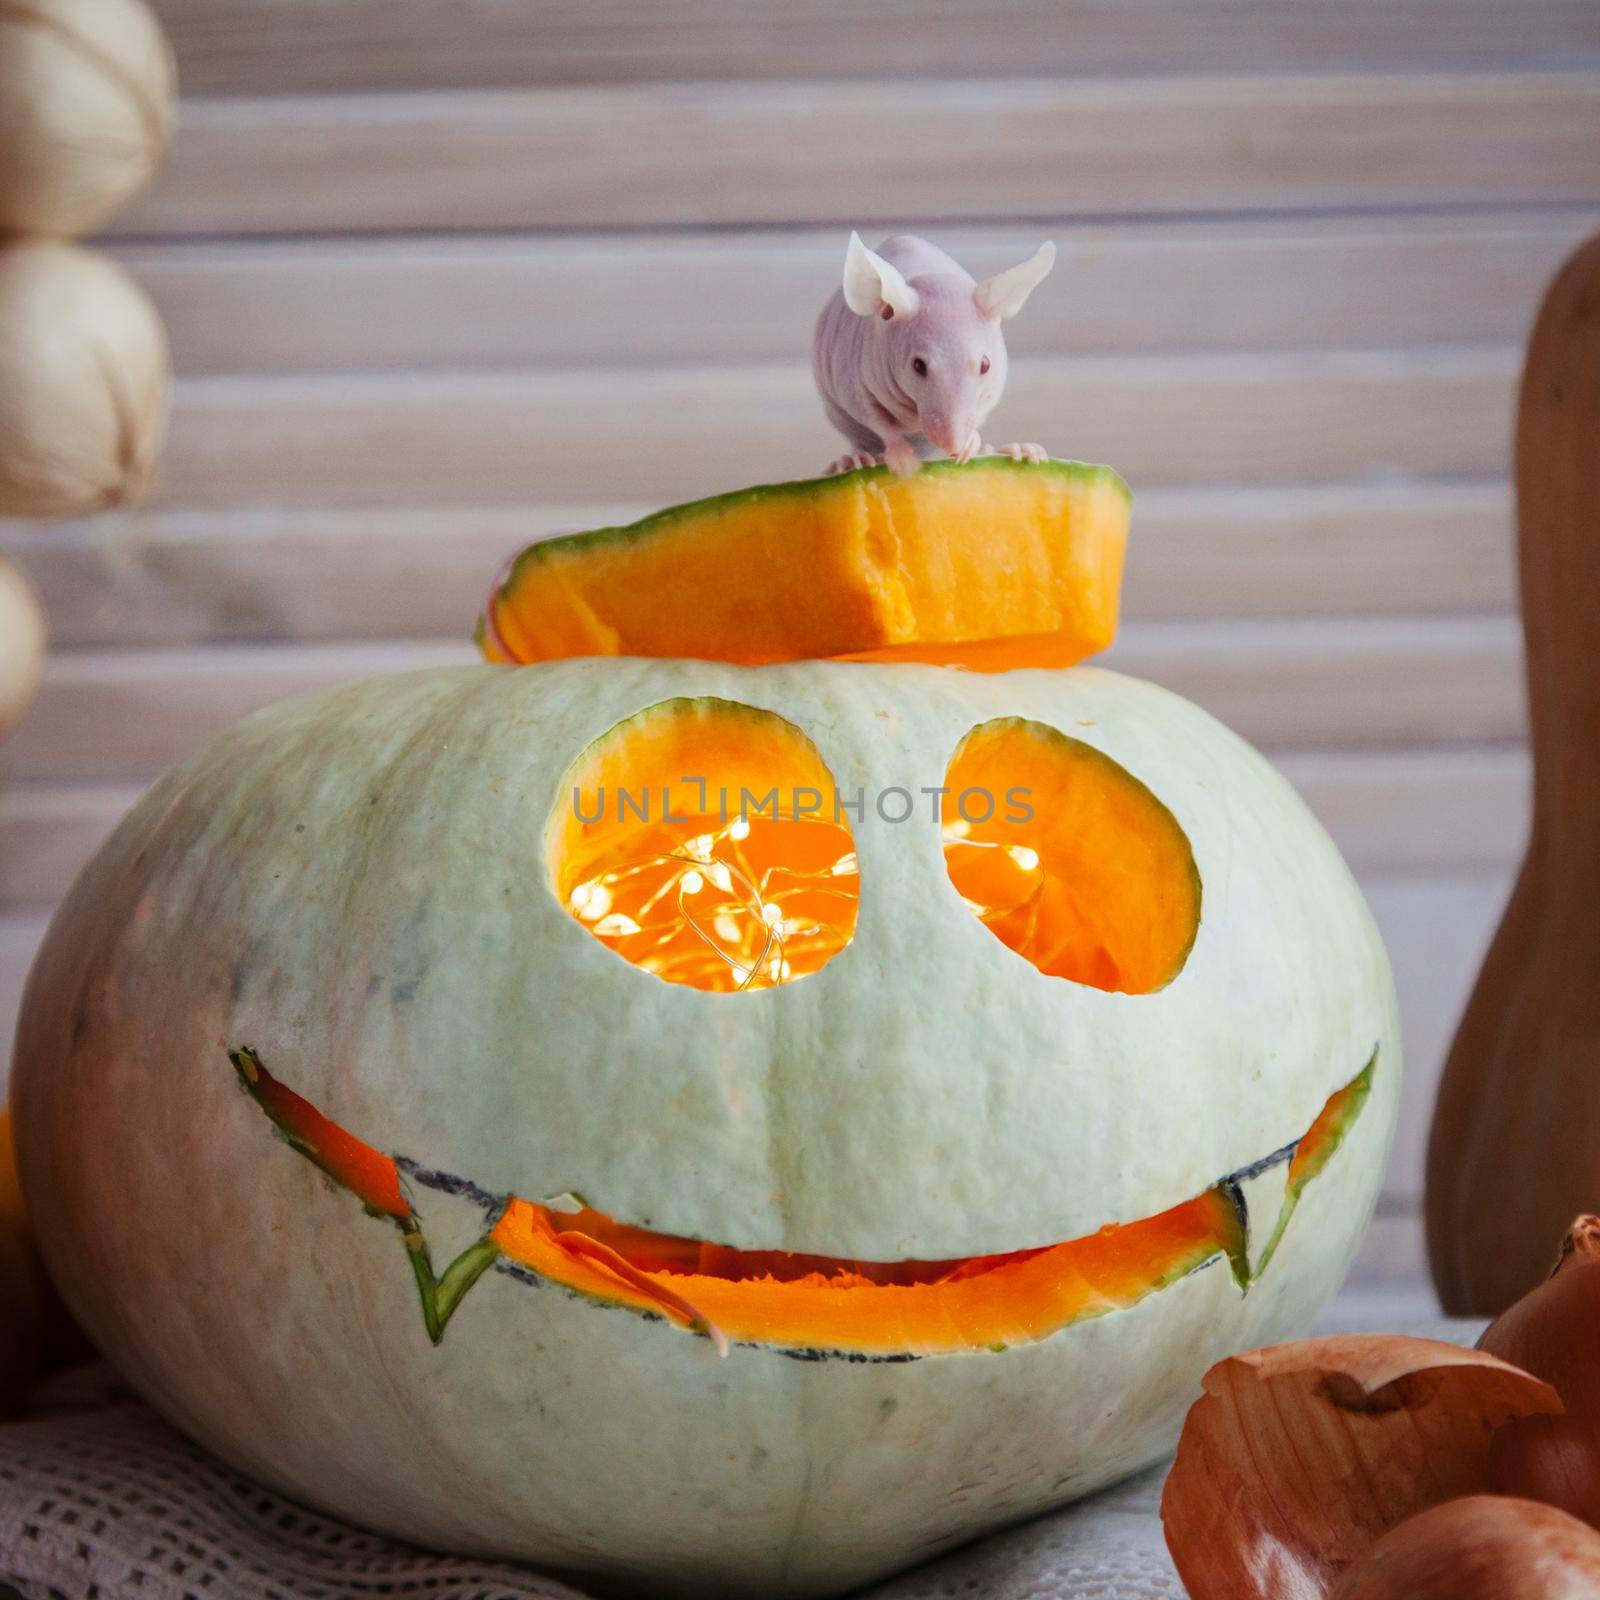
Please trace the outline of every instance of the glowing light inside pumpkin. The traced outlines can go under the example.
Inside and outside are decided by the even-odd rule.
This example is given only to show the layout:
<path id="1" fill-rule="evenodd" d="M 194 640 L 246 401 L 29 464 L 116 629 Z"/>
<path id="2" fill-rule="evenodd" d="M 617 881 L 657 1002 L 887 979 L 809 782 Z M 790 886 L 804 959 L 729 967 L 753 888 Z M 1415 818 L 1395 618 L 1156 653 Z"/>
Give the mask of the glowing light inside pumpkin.
<path id="1" fill-rule="evenodd" d="M 821 818 L 781 819 L 737 817 L 721 823 L 698 818 L 686 826 L 696 829 L 677 846 L 639 853 L 635 839 L 624 840 L 570 890 L 568 907 L 604 943 L 637 966 L 672 981 L 721 992 L 773 987 L 815 972 L 851 940 L 859 895 L 859 866 L 848 829 Z M 1000 903 L 964 902 L 986 922 L 1026 911 L 1046 887 L 1038 852 L 1031 847 L 969 837 L 965 822 L 941 830 L 946 852 L 1000 852 L 1008 869 Z"/>
<path id="2" fill-rule="evenodd" d="M 566 897 L 571 911 L 596 937 L 630 962 L 667 980 L 719 993 L 774 987 L 816 971 L 851 940 L 856 919 L 860 880 L 849 828 L 823 818 L 735 816 L 727 820 L 700 818 L 629 833 L 591 862 Z"/>
<path id="3" fill-rule="evenodd" d="M 942 814 L 946 867 L 962 902 L 1000 941 L 1045 974 L 1112 992 L 1145 995 L 1162 987 L 1180 973 L 1199 929 L 1202 888 L 1189 840 L 1173 813 L 1134 775 L 1105 753 L 1044 724 L 1002 717 L 974 728 L 961 743 L 947 772 Z"/>
<path id="4" fill-rule="evenodd" d="M 767 710 L 709 697 L 666 700 L 626 718 L 581 751 L 564 776 L 545 836 L 550 885 L 576 921 L 616 954 L 665 981 L 723 994 L 771 988 L 813 974 L 852 940 L 858 915 L 859 873 L 848 813 L 832 803 L 839 789 L 815 745 L 799 727 Z"/>
<path id="5" fill-rule="evenodd" d="M 551 883 L 573 917 L 614 953 L 666 981 L 724 994 L 773 988 L 816 972 L 852 941 L 857 919 L 861 875 L 848 816 L 905 822 L 897 849 L 940 848 L 959 899 L 998 939 L 1044 974 L 1115 992 L 1142 994 L 1161 988 L 1181 971 L 1200 924 L 1201 885 L 1188 839 L 1173 814 L 1139 779 L 1108 755 L 1045 725 L 1004 717 L 973 728 L 955 750 L 940 796 L 938 835 L 915 805 L 895 815 L 864 789 L 843 793 L 806 732 L 768 711 L 704 697 L 663 702 L 630 717 L 593 742 L 569 767 L 546 836 Z M 905 912 L 937 916 L 934 904 Z"/>
<path id="6" fill-rule="evenodd" d="M 1038 852 L 1030 847 L 1004 843 L 997 839 L 972 837 L 971 825 L 960 817 L 944 822 L 941 832 L 948 870 L 958 886 L 983 880 L 988 888 L 988 898 L 980 899 L 963 893 L 962 903 L 987 926 L 1014 914 L 1025 914 L 1035 907 L 1046 885 Z M 983 852 L 999 852 L 1006 859 L 998 864 L 1016 869 L 1004 875 L 992 871 L 983 876 Z"/>

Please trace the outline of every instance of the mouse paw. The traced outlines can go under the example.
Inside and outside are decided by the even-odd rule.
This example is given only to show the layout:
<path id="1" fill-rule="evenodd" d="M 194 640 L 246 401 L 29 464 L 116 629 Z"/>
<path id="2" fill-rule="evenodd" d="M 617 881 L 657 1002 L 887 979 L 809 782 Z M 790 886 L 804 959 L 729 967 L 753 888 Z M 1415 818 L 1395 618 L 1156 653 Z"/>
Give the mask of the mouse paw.
<path id="1" fill-rule="evenodd" d="M 867 452 L 859 452 L 852 454 L 847 454 L 829 463 L 823 475 L 827 476 L 838 475 L 855 470 L 872 468 L 883 464 L 883 458 Z"/>
<path id="2" fill-rule="evenodd" d="M 914 448 L 903 439 L 895 439 L 888 442 L 883 459 L 884 463 L 900 478 L 908 478 L 914 476 L 921 468 L 921 460 Z"/>
<path id="3" fill-rule="evenodd" d="M 1014 442 L 997 449 L 994 453 L 1006 456 L 1014 461 L 1041 464 L 1049 461 L 1049 453 L 1038 443 L 1025 442 L 1021 443 Z"/>

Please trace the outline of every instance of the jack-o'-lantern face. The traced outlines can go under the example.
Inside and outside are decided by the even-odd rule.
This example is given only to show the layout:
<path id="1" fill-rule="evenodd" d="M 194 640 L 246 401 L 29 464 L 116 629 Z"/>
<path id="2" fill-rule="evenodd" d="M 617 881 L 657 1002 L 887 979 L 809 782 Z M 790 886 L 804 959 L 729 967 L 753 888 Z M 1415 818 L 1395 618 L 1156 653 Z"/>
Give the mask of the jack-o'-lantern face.
<path id="1" fill-rule="evenodd" d="M 1017 1006 L 1038 992 L 1094 991 L 1134 1008 L 1182 979 L 1205 920 L 1206 875 L 1184 826 L 1152 787 L 1106 750 L 1035 717 L 989 716 L 963 731 L 937 783 L 840 786 L 817 743 L 792 720 L 750 704 L 707 696 L 666 699 L 628 717 L 591 742 L 562 775 L 543 838 L 548 888 L 575 925 L 618 960 L 604 964 L 613 1008 L 627 1009 L 634 984 L 659 1002 L 662 988 L 692 990 L 755 1016 L 778 995 L 848 960 L 875 883 L 858 856 L 857 824 L 900 831 L 905 847 L 942 856 L 947 892 L 923 911 L 895 908 L 936 935 L 938 919 L 974 918 L 1010 955 L 1002 965 Z M 1227 1260 L 1241 1294 L 1265 1271 L 1304 1190 L 1333 1156 L 1366 1103 L 1379 1063 L 1375 1045 L 1356 1060 L 1301 1131 L 1175 1204 L 1074 1237 L 933 1259 L 865 1259 L 810 1250 L 760 1249 L 659 1230 L 604 1209 L 606 1196 L 582 1187 L 537 1200 L 489 1190 L 412 1158 L 386 1156 L 299 1096 L 248 1047 L 230 1053 L 242 1083 L 292 1145 L 399 1231 L 419 1289 L 424 1329 L 436 1343 L 466 1292 L 490 1268 L 538 1277 L 599 1301 L 656 1315 L 714 1340 L 886 1359 L 998 1349 L 1041 1339 L 1076 1321 L 1130 1305 L 1212 1260 Z M 413 1197 L 427 1188 L 470 1193 L 484 1210 L 483 1234 L 438 1272 Z"/>

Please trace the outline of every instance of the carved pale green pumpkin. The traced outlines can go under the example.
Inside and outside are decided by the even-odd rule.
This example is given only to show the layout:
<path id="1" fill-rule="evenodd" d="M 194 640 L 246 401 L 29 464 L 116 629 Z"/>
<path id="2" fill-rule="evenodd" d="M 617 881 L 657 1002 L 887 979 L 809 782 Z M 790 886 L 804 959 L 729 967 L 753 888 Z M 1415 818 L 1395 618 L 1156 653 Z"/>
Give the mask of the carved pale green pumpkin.
<path id="1" fill-rule="evenodd" d="M 50 1265 L 82 1321 L 133 1382 L 211 1449 L 295 1497 L 405 1537 L 708 1595 L 832 1594 L 1121 1476 L 1161 1453 L 1212 1360 L 1302 1330 L 1339 1282 L 1371 1207 L 1399 1093 L 1398 1031 L 1387 962 L 1364 905 L 1331 843 L 1268 764 L 1209 717 L 1165 691 L 1097 669 L 969 674 L 916 665 L 611 660 L 414 673 L 286 703 L 243 722 L 156 786 L 89 866 L 57 916 L 28 984 L 13 1098 L 21 1169 Z"/>

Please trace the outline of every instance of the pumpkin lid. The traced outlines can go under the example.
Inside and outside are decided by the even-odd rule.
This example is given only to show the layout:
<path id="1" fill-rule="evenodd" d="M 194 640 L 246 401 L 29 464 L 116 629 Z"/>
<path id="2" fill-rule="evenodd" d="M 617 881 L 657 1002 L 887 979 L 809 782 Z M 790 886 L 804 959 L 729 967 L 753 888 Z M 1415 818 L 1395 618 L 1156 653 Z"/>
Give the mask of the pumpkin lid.
<path id="1" fill-rule="evenodd" d="M 490 661 L 523 663 L 580 656 L 701 658 L 747 665 L 824 657 L 931 662 L 994 671 L 1020 666 L 1068 666 L 1108 646 L 1115 635 L 1131 498 L 1125 482 L 1109 467 L 1067 461 L 1029 462 L 990 456 L 966 463 L 935 461 L 905 480 L 882 468 L 741 490 L 663 510 L 630 525 L 591 530 L 533 543 L 514 557 L 494 584 L 476 633 L 479 646 Z"/>

